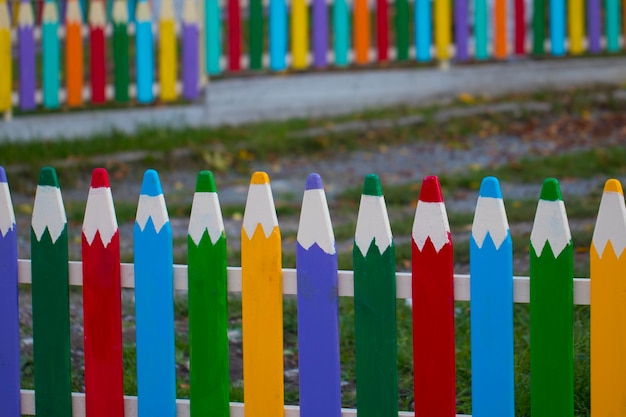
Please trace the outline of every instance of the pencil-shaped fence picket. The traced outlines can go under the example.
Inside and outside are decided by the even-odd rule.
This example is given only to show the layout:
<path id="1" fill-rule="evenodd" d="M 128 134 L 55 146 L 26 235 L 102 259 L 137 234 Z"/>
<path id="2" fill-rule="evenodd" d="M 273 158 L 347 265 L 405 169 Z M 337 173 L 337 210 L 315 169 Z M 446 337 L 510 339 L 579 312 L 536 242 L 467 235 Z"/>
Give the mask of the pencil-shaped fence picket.
<path id="1" fill-rule="evenodd" d="M 333 229 L 321 179 L 316 173 L 307 177 L 296 244 L 296 269 L 281 269 L 281 238 L 268 175 L 259 171 L 252 176 L 242 226 L 242 267 L 226 267 L 226 237 L 214 178 L 208 170 L 199 173 L 188 230 L 188 265 L 173 265 L 171 226 L 157 172 L 150 170 L 145 173 L 138 204 L 134 235 L 135 264 L 120 264 L 120 239 L 107 172 L 100 168 L 93 171 L 82 231 L 82 262 L 67 262 L 67 219 L 55 170 L 47 167 L 41 171 L 32 213 L 31 260 L 17 260 L 16 225 L 5 171 L 0 169 L 0 395 L 3 417 L 36 416 L 237 416 L 257 414 L 289 417 L 338 416 L 455 416 L 455 374 L 454 299 L 471 302 L 472 404 L 474 416 L 512 417 L 514 413 L 513 303 L 530 303 L 531 366 L 530 397 L 533 411 L 546 415 L 573 415 L 572 309 L 574 304 L 591 305 L 591 401 L 594 409 L 619 414 L 626 397 L 626 360 L 623 353 L 626 316 L 623 304 L 624 249 L 626 245 L 626 209 L 622 187 L 616 179 L 605 184 L 591 249 L 591 280 L 572 278 L 572 240 L 558 183 L 554 178 L 544 181 L 530 239 L 530 277 L 513 277 L 511 236 L 498 180 L 488 176 L 481 185 L 470 240 L 470 275 L 453 275 L 452 238 L 438 177 L 425 177 L 419 196 L 412 233 L 412 273 L 396 273 L 393 239 L 380 181 L 374 174 L 365 177 L 354 241 L 354 271 L 338 271 Z M 398 410 L 398 381 L 396 299 L 413 299 L 414 375 L 414 412 Z M 300 378 L 300 406 L 284 405 L 282 295 L 297 295 Z M 357 409 L 342 409 L 338 297 L 354 297 Z M 190 335 L 190 400 L 175 398 L 173 290 L 188 290 Z M 229 403 L 227 291 L 242 294 L 244 403 Z M 135 288 L 138 397 L 122 396 L 121 288 Z M 68 286 L 83 286 L 85 354 L 85 393 L 71 393 Z M 20 390 L 18 284 L 32 284 L 35 390 Z"/>

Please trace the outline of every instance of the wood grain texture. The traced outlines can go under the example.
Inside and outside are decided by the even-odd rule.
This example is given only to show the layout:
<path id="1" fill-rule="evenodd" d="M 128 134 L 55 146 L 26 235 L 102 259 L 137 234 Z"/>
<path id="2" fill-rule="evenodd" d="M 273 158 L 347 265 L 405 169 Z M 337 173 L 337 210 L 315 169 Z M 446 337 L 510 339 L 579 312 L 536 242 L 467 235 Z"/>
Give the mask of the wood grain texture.
<path id="1" fill-rule="evenodd" d="M 70 338 L 67 222 L 56 173 L 53 168 L 46 167 L 41 170 L 33 208 L 31 231 L 33 334 L 35 368 L 34 373 L 35 389 L 37 393 L 35 404 L 37 417 L 68 417 L 72 416 L 71 393 Z"/>
<path id="2" fill-rule="evenodd" d="M 107 172 L 102 168 L 98 168 L 93 171 L 85 213 L 82 234 L 83 300 L 84 336 L 86 412 L 91 417 L 124 417 L 123 398 L 124 391 L 123 386 L 122 331 L 120 273 L 120 249 L 119 234 Z"/>
<path id="3" fill-rule="evenodd" d="M 626 348 L 626 309 L 622 296 L 626 291 L 626 257 L 624 251 L 626 240 L 626 211 L 622 187 L 618 180 L 611 179 L 606 182 L 599 210 L 591 246 L 590 257 L 591 289 L 591 316 L 590 331 L 591 353 L 591 405 L 594 415 L 604 416 L 621 415 L 626 409 L 626 361 L 623 354 Z"/>
<path id="4" fill-rule="evenodd" d="M 16 224 L 6 173 L 3 167 L 0 167 L 0 318 L 0 379 L 0 404 L 2 404 L 2 413 L 7 417 L 21 417 L 20 382 L 20 336 L 18 290 L 18 246 Z"/>
<path id="5" fill-rule="evenodd" d="M 309 174 L 303 200 L 296 249 L 297 281 L 298 289 L 298 351 L 300 398 L 300 414 L 304 417 L 314 417 L 318 416 L 339 417 L 341 413 L 341 385 L 339 343 L 339 333 L 337 255 L 330 217 L 321 179 L 318 174 Z"/>
<path id="6" fill-rule="evenodd" d="M 190 357 L 190 379 L 191 417 L 213 416 L 218 417 L 229 417 L 229 394 L 230 390 L 227 291 L 227 270 L 226 237 L 214 180 L 212 173 L 208 171 L 202 171 L 198 175 L 190 219 L 188 239 L 188 275 L 189 289 L 188 294 Z"/>
<path id="7" fill-rule="evenodd" d="M 355 366 L 356 370 L 357 412 L 360 417 L 396 416 L 398 412 L 398 390 L 396 308 L 395 250 L 380 181 L 376 175 L 370 174 L 365 178 L 358 216 L 353 253 L 354 269 Z"/>
<path id="8" fill-rule="evenodd" d="M 570 417 L 574 414 L 573 355 L 573 246 L 558 182 L 553 177 L 544 181 L 530 239 L 530 331 L 531 347 L 530 351 L 531 387 L 531 406 L 533 416 Z"/>
<path id="9" fill-rule="evenodd" d="M 513 254 L 512 241 L 498 180 L 493 177 L 487 177 L 482 181 L 470 239 L 470 287 L 472 390 L 472 414 L 476 417 L 515 417 L 513 326 Z"/>
<path id="10" fill-rule="evenodd" d="M 453 269 L 453 249 L 449 226 L 438 178 L 433 176 L 424 177 L 416 210 L 412 236 L 413 326 L 414 384 L 415 412 L 416 417 L 455 416 L 456 410 L 454 314 Z"/>
<path id="11" fill-rule="evenodd" d="M 283 339 L 282 277 L 281 262 L 281 239 L 268 177 L 266 173 L 256 172 L 252 177 L 244 214 L 242 233 L 241 263 L 242 267 L 242 321 L 243 347 L 244 399 L 247 416 L 270 417 L 282 417 L 284 412 Z"/>
<path id="12" fill-rule="evenodd" d="M 137 211 L 137 216 L 134 229 L 134 250 L 136 335 L 138 410 L 140 416 L 149 416 L 176 417 L 176 388 L 174 334 L 173 283 L 173 261 L 172 232 L 158 175 L 155 170 L 147 170 L 144 175 Z"/>

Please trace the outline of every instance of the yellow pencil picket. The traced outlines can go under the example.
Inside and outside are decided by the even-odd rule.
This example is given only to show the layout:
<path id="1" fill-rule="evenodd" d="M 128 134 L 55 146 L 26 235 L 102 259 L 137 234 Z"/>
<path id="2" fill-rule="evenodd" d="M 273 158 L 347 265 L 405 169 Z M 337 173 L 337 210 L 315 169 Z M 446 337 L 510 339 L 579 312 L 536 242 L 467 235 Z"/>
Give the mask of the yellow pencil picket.
<path id="1" fill-rule="evenodd" d="M 0 62 L 3 62 L 2 66 L 2 71 L 0 71 L 0 112 L 12 110 L 12 65 L 11 42 L 11 20 L 9 14 L 8 6 L 6 0 L 0 0 Z"/>
<path id="2" fill-rule="evenodd" d="M 159 24 L 159 76 L 162 101 L 171 101 L 176 100 L 177 96 L 176 88 L 177 70 L 177 53 L 175 27 L 175 17 L 174 8 L 172 0 L 163 0 Z"/>
<path id="3" fill-rule="evenodd" d="M 308 44 L 308 12 L 306 0 L 293 0 L 292 5 L 292 19 L 291 28 L 292 50 L 292 67 L 295 69 L 305 69 L 307 66 Z"/>
<path id="4" fill-rule="evenodd" d="M 570 0 L 568 10 L 569 30 L 570 52 L 573 54 L 581 54 L 583 51 L 584 23 L 584 16 L 583 12 L 584 6 L 584 0 Z"/>
<path id="5" fill-rule="evenodd" d="M 435 33 L 436 55 L 439 60 L 448 60 L 450 56 L 451 28 L 451 9 L 450 0 L 434 0 L 434 17 Z"/>
<path id="6" fill-rule="evenodd" d="M 255 172 L 252 177 L 243 219 L 241 255 L 242 275 L 242 310 L 244 397 L 246 415 L 258 417 L 280 417 L 284 416 L 283 343 L 281 246 L 281 239 L 268 174 L 261 172 Z"/>
<path id="7" fill-rule="evenodd" d="M 624 251 L 626 244 L 626 211 L 622 187 L 619 181 L 613 179 L 607 181 L 604 189 L 590 251 L 591 335 L 591 406 L 595 416 L 622 416 L 626 407 L 626 358 L 623 354 L 626 350 L 626 304 L 623 299 L 626 294 L 626 255 Z"/>

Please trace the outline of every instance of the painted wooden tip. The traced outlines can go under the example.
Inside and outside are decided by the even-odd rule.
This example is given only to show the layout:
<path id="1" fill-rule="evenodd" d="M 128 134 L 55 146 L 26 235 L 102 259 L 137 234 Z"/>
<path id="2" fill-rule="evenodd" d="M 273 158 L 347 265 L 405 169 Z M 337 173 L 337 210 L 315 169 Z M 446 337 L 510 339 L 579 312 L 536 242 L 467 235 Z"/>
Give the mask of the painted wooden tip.
<path id="1" fill-rule="evenodd" d="M 502 196 L 499 182 L 497 178 L 489 176 L 490 177 L 485 177 L 482 181 L 479 192 L 479 197 L 488 197 L 493 198 L 502 199 Z"/>
<path id="2" fill-rule="evenodd" d="M 423 180 L 421 190 L 420 189 L 419 201 L 426 202 L 443 202 L 443 199 L 440 186 L 439 180 L 437 176 L 426 176 Z"/>
<path id="3" fill-rule="evenodd" d="M 92 172 L 91 185 L 90 183 L 91 188 L 110 188 L 108 173 L 105 168 L 97 168 Z"/>
<path id="4" fill-rule="evenodd" d="M 557 201 L 562 200 L 562 196 L 559 184 L 557 179 L 553 178 L 548 178 L 544 180 L 540 196 L 540 200 L 553 201 Z"/>
<path id="5" fill-rule="evenodd" d="M 206 170 L 200 171 L 197 177 L 196 188 L 195 192 L 217 192 L 213 172 Z"/>
<path id="6" fill-rule="evenodd" d="M 50 167 L 43 167 L 40 172 L 38 184 L 44 186 L 50 186 L 59 187 L 59 183 L 58 181 L 57 174 L 54 168 Z"/>
<path id="7" fill-rule="evenodd" d="M 252 175 L 251 179 L 250 184 L 269 184 L 270 182 L 268 174 L 264 172 L 256 172 Z"/>
<path id="8" fill-rule="evenodd" d="M 155 170 L 150 169 L 145 172 L 143 181 L 141 189 L 141 194 L 154 197 L 163 194 L 161 184 L 159 179 L 158 174 Z"/>
<path id="9" fill-rule="evenodd" d="M 305 190 L 319 189 L 323 189 L 323 185 L 322 180 L 319 174 L 315 173 L 311 173 L 307 178 L 306 183 Z"/>
<path id="10" fill-rule="evenodd" d="M 8 183 L 7 178 L 5 170 L 1 165 L 0 168 L 0 182 L 4 183 Z"/>
<path id="11" fill-rule="evenodd" d="M 375 174 L 369 174 L 365 177 L 362 194 L 364 195 L 377 196 L 383 196 L 382 189 L 379 177 Z"/>
<path id="12" fill-rule="evenodd" d="M 604 192 L 615 192 L 623 195 L 623 190 L 621 184 L 618 180 L 614 179 L 610 179 L 606 181 L 604 188 Z"/>

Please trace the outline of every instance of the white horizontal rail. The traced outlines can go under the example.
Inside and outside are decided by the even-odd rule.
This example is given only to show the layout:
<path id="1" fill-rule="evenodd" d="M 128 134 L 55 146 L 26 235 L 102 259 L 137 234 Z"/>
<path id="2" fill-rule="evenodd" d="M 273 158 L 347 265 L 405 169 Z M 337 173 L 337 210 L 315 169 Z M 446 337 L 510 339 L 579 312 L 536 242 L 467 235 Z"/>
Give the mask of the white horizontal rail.
<path id="1" fill-rule="evenodd" d="M 590 283 L 588 278 L 574 278 L 574 304 L 581 305 L 590 305 Z M 470 275 L 454 274 L 454 296 L 456 301 L 470 301 Z M 517 276 L 514 279 L 514 302 L 521 303 L 529 303 L 530 297 L 530 282 L 529 277 Z M 396 277 L 397 281 L 396 286 L 397 298 L 403 299 L 412 298 L 412 286 L 410 273 L 397 272 Z M 353 271 L 339 271 L 338 296 L 354 296 Z M 296 269 L 283 269 L 283 294 L 293 295 L 297 294 Z M 187 290 L 187 265 L 174 265 L 174 290 Z M 241 267 L 228 267 L 228 292 L 241 292 Z M 133 264 L 123 263 L 121 267 L 121 287 L 126 288 L 134 288 L 134 271 Z M 69 285 L 82 286 L 82 262 L 72 261 L 69 265 Z M 18 279 L 19 283 L 27 284 L 31 283 L 31 271 L 30 260 L 18 260 Z"/>
<path id="2" fill-rule="evenodd" d="M 35 393 L 31 390 L 21 390 L 21 413 L 27 415 L 35 415 L 35 408 L 34 403 Z M 72 393 L 72 417 L 85 417 L 85 393 Z M 131 396 L 124 396 L 125 417 L 137 417 L 137 397 Z M 177 399 L 177 410 L 176 417 L 190 417 L 190 401 L 187 399 Z M 230 403 L 230 417 L 244 417 L 244 403 Z M 284 417 L 300 417 L 300 412 L 298 406 L 285 405 L 284 412 Z M 356 409 L 342 409 L 342 417 L 357 417 Z M 413 417 L 415 413 L 402 411 L 397 415 L 400 417 Z M 472 417 L 465 415 L 457 415 L 457 417 Z"/>

